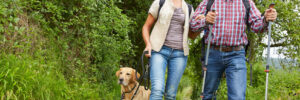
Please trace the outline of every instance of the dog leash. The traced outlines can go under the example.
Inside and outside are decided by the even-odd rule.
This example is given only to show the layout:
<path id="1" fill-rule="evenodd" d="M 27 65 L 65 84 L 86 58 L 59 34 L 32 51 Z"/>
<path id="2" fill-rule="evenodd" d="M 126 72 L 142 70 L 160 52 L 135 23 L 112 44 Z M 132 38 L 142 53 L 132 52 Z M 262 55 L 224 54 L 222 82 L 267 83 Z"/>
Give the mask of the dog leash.
<path id="1" fill-rule="evenodd" d="M 149 69 L 150 67 L 149 63 L 147 63 L 145 68 L 144 64 L 144 58 L 145 54 L 148 54 L 148 51 L 144 51 L 141 57 L 141 64 L 144 72 L 143 73 L 143 77 L 140 77 L 147 81 L 144 82 L 146 82 L 144 87 L 146 91 L 147 89 L 148 91 L 150 84 L 150 70 Z"/>
<path id="2" fill-rule="evenodd" d="M 121 99 L 121 100 L 125 99 L 125 94 L 127 93 L 131 93 L 136 87 L 136 83 L 134 86 L 130 91 L 126 92 L 122 92 Z M 137 91 L 139 87 L 140 86 L 138 86 Z M 132 97 L 132 99 L 133 99 L 133 98 Z"/>
<path id="3" fill-rule="evenodd" d="M 144 86 L 145 90 L 148 90 L 149 89 L 150 81 L 150 75 L 149 64 L 146 65 L 146 69 L 144 65 L 144 60 L 145 54 L 148 54 L 148 51 L 144 51 L 142 54 L 140 61 L 140 65 L 141 63 L 143 73 L 139 79 L 137 76 L 137 71 L 135 72 L 136 78 L 140 84 L 138 85 L 137 89 L 133 95 L 131 99 L 132 100 L 133 100 L 133 99 L 137 93 L 139 89 L 141 83 L 143 83 L 143 80 L 148 80 L 146 84 L 148 84 Z M 126 97 L 125 96 L 124 92 L 123 91 L 121 100 Z M 130 92 L 132 92 L 131 90 Z"/>
<path id="4" fill-rule="evenodd" d="M 136 91 L 135 92 L 132 97 L 131 100 L 133 100 L 133 99 L 135 96 L 138 90 L 139 90 L 140 84 L 139 84 Z"/>
<path id="5" fill-rule="evenodd" d="M 146 91 L 147 89 L 148 91 L 150 84 L 150 78 L 149 80 L 150 76 L 150 72 L 149 67 L 150 69 L 149 63 L 148 65 L 147 63 L 145 68 L 144 62 L 145 54 L 148 54 L 148 51 L 144 51 L 141 56 L 140 61 L 139 65 L 140 64 L 141 65 L 143 73 L 142 74 L 140 78 L 137 77 L 137 70 L 136 73 L 136 79 L 138 79 L 138 81 L 141 85 L 145 79 L 146 81 L 144 82 L 146 82 L 144 87 Z"/>

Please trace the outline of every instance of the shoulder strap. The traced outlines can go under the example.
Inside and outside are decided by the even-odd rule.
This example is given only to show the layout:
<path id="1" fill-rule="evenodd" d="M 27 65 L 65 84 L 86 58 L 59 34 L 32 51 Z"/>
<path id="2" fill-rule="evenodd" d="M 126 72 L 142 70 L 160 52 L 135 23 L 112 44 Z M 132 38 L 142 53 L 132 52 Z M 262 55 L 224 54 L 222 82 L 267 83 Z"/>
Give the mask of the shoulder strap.
<path id="1" fill-rule="evenodd" d="M 189 18 L 191 15 L 192 9 L 193 9 L 192 5 L 188 4 L 187 3 L 189 14 Z"/>
<path id="2" fill-rule="evenodd" d="M 159 0 L 159 6 L 157 14 L 157 19 L 159 16 L 159 14 L 162 7 L 165 3 L 165 0 Z M 187 5 L 189 9 L 189 17 L 191 17 L 191 13 L 192 13 L 193 6 L 189 4 L 187 4 Z"/>
<path id="3" fill-rule="evenodd" d="M 250 13 L 250 5 L 249 0 L 243 0 L 243 3 L 246 11 L 245 18 L 246 24 L 248 29 L 248 33 L 250 30 L 250 23 L 248 21 Z"/>
<path id="4" fill-rule="evenodd" d="M 214 2 L 214 0 L 208 0 L 206 7 L 206 9 L 205 16 L 208 12 L 209 10 L 210 12 L 211 7 Z"/>
<path id="5" fill-rule="evenodd" d="M 243 0 L 243 3 L 246 11 L 245 18 L 246 26 L 247 24 L 247 30 L 249 34 L 250 32 L 250 28 L 251 26 L 248 20 L 249 20 L 250 10 L 250 5 L 249 0 Z M 250 62 L 249 59 L 250 61 L 251 50 L 249 46 L 250 46 L 250 42 L 252 42 L 248 40 L 248 43 L 245 47 L 245 56 L 248 54 L 247 62 L 249 63 Z"/>
<path id="6" fill-rule="evenodd" d="M 160 0 L 159 5 L 158 13 L 157 16 L 157 20 L 159 18 L 159 14 L 161 9 L 165 2 L 165 0 Z"/>
<path id="7" fill-rule="evenodd" d="M 160 0 L 159 5 L 158 15 L 157 17 L 158 19 L 159 15 L 161 9 L 165 2 L 165 0 Z M 189 11 L 189 16 L 191 16 L 192 9 L 193 9 L 192 5 L 188 4 L 187 4 Z"/>

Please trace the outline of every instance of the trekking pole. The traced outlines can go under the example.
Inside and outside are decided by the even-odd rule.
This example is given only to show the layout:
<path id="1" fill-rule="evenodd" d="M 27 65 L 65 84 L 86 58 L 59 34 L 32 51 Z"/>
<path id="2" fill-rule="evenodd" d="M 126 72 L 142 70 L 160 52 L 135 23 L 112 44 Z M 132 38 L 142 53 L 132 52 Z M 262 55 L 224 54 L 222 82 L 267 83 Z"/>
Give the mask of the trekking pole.
<path id="1" fill-rule="evenodd" d="M 252 82 L 253 78 L 253 77 L 252 64 L 250 63 L 249 62 L 250 66 L 250 86 L 254 86 L 253 85 L 252 83 L 254 82 Z"/>
<path id="2" fill-rule="evenodd" d="M 205 59 L 205 64 L 202 68 L 204 72 L 203 80 L 202 83 L 203 81 L 202 86 L 202 90 L 200 98 L 201 97 L 202 100 L 204 96 L 204 88 L 206 76 L 206 72 L 207 68 L 206 68 L 208 64 L 208 60 L 210 45 L 211 40 L 212 28 L 213 28 L 212 25 L 209 25 L 210 28 L 208 36 L 208 42 Z M 214 8 L 212 11 L 213 12 L 215 12 Z"/>
<path id="3" fill-rule="evenodd" d="M 265 96 L 265 100 L 267 100 L 268 92 L 268 79 L 269 73 L 270 59 L 270 48 L 271 34 L 271 25 L 274 23 L 270 21 L 269 23 L 268 21 L 268 43 L 267 54 L 267 58 L 266 71 L 265 69 L 266 75 L 266 81 Z M 275 4 L 276 3 L 273 3 L 269 5 L 269 8 L 273 8 Z"/>

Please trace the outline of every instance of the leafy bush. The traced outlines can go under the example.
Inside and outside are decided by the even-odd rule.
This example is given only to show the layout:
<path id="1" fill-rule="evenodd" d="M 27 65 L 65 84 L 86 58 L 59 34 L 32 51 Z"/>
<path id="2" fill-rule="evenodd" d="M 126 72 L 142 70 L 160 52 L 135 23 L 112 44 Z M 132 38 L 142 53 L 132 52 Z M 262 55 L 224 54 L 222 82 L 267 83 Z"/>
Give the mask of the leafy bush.
<path id="1" fill-rule="evenodd" d="M 120 90 L 117 85 L 114 73 L 120 66 L 120 61 L 127 62 L 132 55 L 132 45 L 127 34 L 133 30 L 129 27 L 132 22 L 126 15 L 122 14 L 122 10 L 115 5 L 116 0 L 53 0 L 49 1 L 31 0 L 6 0 L 0 3 L 0 42 L 2 57 L 5 58 L 4 64 L 8 62 L 13 64 L 24 63 L 26 64 L 14 66 L 8 65 L 0 68 L 6 68 L 1 75 L 6 78 L 2 85 L 6 86 L 0 93 L 2 97 L 6 98 L 9 96 L 15 99 L 99 99 L 103 97 L 108 99 L 119 98 Z M 7 78 L 6 73 L 13 76 L 17 72 L 19 80 L 14 80 Z M 41 69 L 40 66 L 52 66 L 51 68 Z M 47 74 L 42 74 L 37 72 L 51 73 L 46 77 Z M 33 66 L 32 68 L 27 70 L 27 66 Z M 24 69 L 29 73 L 21 73 Z M 14 73 L 9 70 L 16 69 Z M 115 92 L 107 93 L 108 90 Z M 12 84 L 17 83 L 19 84 L 16 86 Z M 24 79 L 21 79 L 23 75 Z M 30 63 L 35 63 L 34 65 Z M 105 96 L 110 95 L 110 97 Z"/>

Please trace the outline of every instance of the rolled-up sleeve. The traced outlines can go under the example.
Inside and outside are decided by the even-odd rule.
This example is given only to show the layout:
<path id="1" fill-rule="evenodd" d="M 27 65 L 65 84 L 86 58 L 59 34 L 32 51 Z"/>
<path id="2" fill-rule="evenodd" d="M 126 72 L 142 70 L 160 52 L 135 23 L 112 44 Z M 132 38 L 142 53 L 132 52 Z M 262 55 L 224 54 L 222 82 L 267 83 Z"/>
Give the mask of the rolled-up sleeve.
<path id="1" fill-rule="evenodd" d="M 196 11 L 194 13 L 190 22 L 190 27 L 193 32 L 197 32 L 202 30 L 206 27 L 205 18 L 204 19 L 196 20 L 195 18 L 199 15 L 203 14 L 204 15 L 206 11 L 207 0 L 203 0 L 198 6 L 196 9 Z"/>
<path id="2" fill-rule="evenodd" d="M 157 19 L 159 7 L 159 1 L 161 0 L 155 0 L 150 7 L 149 11 L 147 12 L 150 14 L 156 19 Z"/>
<path id="3" fill-rule="evenodd" d="M 263 15 L 262 17 L 260 12 L 256 7 L 253 1 L 251 0 L 249 0 L 250 4 L 250 13 L 248 22 L 251 24 L 251 30 L 256 33 L 261 33 L 266 31 L 267 29 L 268 24 L 264 21 L 264 17 Z"/>

